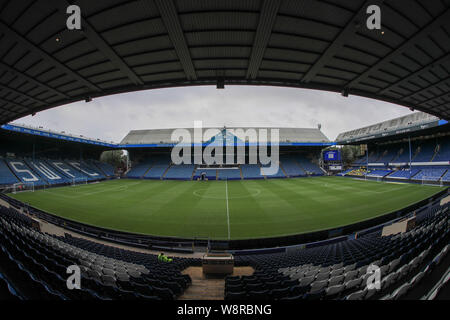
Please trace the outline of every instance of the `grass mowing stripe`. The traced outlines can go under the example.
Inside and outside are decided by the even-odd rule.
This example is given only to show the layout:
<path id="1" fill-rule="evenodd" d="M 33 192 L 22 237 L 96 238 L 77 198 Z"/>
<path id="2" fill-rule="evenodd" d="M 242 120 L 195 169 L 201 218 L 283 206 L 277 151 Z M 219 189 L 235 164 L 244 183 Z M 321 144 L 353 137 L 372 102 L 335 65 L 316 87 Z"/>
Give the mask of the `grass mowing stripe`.
<path id="1" fill-rule="evenodd" d="M 316 177 L 308 178 L 254 180 L 206 181 L 133 180 L 129 179 L 114 180 L 74 187 L 63 187 L 16 194 L 11 196 L 38 208 L 62 217 L 91 225 L 123 231 L 160 236 L 225 240 L 245 239 L 284 236 L 338 227 L 365 220 L 394 211 L 429 197 L 444 189 L 439 187 L 408 184 L 401 185 L 336 177 Z"/>

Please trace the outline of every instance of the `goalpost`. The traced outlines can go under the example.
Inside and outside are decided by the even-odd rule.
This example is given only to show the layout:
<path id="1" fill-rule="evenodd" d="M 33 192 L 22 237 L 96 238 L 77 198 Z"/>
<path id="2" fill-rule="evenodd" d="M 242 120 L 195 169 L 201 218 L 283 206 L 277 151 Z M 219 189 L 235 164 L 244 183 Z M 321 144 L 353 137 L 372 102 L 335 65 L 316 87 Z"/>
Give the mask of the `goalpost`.
<path id="1" fill-rule="evenodd" d="M 33 182 L 23 182 L 19 183 L 16 183 L 12 185 L 12 193 L 15 194 L 19 192 L 33 192 L 35 191 L 35 187 Z"/>
<path id="2" fill-rule="evenodd" d="M 432 185 L 436 186 L 437 185 L 441 187 L 443 186 L 443 182 L 441 178 L 440 177 L 437 181 L 436 178 L 437 177 L 433 177 L 423 176 L 421 182 L 422 185 Z"/>
<path id="3" fill-rule="evenodd" d="M 82 185 L 86 185 L 88 182 L 87 178 L 83 177 L 76 177 L 72 179 L 72 184 L 70 185 L 75 186 Z"/>

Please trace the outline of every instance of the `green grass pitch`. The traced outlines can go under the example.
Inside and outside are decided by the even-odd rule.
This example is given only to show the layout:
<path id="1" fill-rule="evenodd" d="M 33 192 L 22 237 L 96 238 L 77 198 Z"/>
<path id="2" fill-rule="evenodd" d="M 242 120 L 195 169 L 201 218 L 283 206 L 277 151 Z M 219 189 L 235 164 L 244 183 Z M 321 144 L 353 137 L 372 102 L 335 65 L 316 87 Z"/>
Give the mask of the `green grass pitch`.
<path id="1" fill-rule="evenodd" d="M 338 177 L 317 177 L 313 178 L 226 181 L 209 181 L 205 182 L 193 181 L 114 180 L 93 184 L 63 187 L 30 192 L 19 193 L 12 196 L 44 211 L 69 219 L 91 225 L 135 233 L 188 238 L 233 239 L 261 238 L 297 234 L 342 226 L 368 219 L 397 210 L 424 199 L 440 191 L 441 187 L 419 185 L 357 180 Z"/>

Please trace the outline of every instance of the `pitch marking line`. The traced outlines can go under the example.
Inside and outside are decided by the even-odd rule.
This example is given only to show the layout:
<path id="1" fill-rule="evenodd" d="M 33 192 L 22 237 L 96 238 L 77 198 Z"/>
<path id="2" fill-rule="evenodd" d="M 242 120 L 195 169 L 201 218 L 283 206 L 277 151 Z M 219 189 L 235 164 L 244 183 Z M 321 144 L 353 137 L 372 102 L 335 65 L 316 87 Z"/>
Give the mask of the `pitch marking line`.
<path id="1" fill-rule="evenodd" d="M 228 236 L 228 240 L 230 240 L 230 226 L 229 211 L 228 194 L 228 188 L 227 179 L 226 181 L 226 202 L 227 216 L 227 220 Z"/>

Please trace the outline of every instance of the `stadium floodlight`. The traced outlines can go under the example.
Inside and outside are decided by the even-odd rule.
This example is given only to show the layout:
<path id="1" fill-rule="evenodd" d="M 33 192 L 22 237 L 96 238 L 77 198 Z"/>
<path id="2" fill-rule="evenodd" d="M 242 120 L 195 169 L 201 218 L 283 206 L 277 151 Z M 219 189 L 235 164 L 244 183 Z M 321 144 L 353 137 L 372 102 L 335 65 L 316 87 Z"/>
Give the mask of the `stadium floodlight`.
<path id="1" fill-rule="evenodd" d="M 22 183 L 17 183 L 13 184 L 12 189 L 12 193 L 15 194 L 19 192 L 34 192 L 35 188 L 34 187 L 34 183 L 32 182 L 20 182 Z"/>

